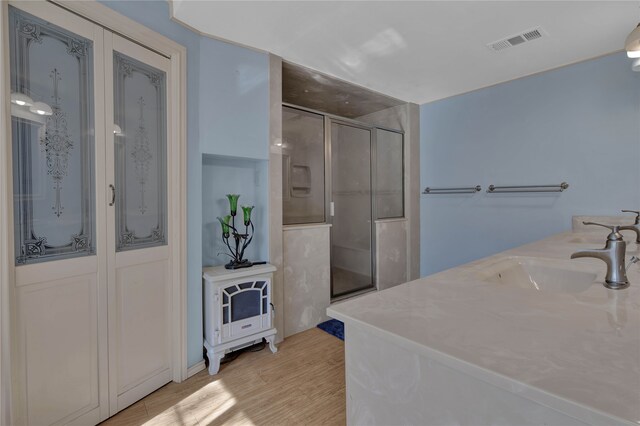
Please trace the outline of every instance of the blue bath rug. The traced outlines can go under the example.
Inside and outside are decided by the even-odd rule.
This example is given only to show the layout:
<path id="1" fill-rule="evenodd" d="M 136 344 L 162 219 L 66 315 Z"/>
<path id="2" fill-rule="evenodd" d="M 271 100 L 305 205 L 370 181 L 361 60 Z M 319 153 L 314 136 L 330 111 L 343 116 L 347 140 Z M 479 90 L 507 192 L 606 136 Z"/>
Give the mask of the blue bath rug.
<path id="1" fill-rule="evenodd" d="M 334 319 L 329 320 L 321 323 L 316 326 L 326 332 L 344 341 L 344 323 L 338 320 Z"/>

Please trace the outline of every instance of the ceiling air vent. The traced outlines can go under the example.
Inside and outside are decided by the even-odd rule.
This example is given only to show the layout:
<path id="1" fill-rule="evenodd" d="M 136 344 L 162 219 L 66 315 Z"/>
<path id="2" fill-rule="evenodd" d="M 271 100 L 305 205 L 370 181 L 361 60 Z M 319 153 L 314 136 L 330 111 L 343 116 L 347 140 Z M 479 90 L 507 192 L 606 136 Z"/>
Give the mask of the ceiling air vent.
<path id="1" fill-rule="evenodd" d="M 487 44 L 490 49 L 494 51 L 501 51 L 511 47 L 515 46 L 547 36 L 543 29 L 540 27 L 535 27 L 537 28 L 530 29 L 518 34 Z"/>

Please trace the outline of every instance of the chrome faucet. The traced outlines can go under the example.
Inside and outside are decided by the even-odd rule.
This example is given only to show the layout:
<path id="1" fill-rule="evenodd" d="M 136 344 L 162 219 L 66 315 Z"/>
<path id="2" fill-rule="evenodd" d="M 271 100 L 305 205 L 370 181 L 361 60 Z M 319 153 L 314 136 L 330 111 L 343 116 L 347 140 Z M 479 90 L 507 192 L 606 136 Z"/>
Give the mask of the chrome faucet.
<path id="1" fill-rule="evenodd" d="M 610 229 L 611 233 L 608 235 L 605 247 L 602 249 L 597 249 L 580 251 L 572 254 L 570 259 L 590 257 L 600 259 L 606 263 L 607 269 L 604 286 L 608 288 L 617 290 L 629 287 L 629 282 L 626 273 L 625 260 L 626 244 L 622 236 L 619 232 L 621 226 L 611 226 L 590 222 L 583 222 L 584 225 L 595 225 L 604 227 Z"/>
<path id="2" fill-rule="evenodd" d="M 631 230 L 635 232 L 636 234 L 636 243 L 640 245 L 640 211 L 626 210 L 622 210 L 622 212 L 633 213 L 637 214 L 636 215 L 635 222 L 633 225 L 629 225 L 621 226 L 618 228 L 621 230 Z"/>

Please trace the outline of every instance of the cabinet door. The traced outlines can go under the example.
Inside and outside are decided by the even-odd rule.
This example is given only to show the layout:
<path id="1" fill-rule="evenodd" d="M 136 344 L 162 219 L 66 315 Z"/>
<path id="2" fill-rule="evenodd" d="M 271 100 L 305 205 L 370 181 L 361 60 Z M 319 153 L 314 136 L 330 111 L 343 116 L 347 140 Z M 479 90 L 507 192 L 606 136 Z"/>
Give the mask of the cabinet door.
<path id="1" fill-rule="evenodd" d="M 14 391 L 16 424 L 95 423 L 107 417 L 108 411 L 106 344 L 106 309 L 99 301 L 106 297 L 106 250 L 104 206 L 104 167 L 97 159 L 103 159 L 104 114 L 97 102 L 103 94 L 103 29 L 47 2 L 22 2 L 9 7 L 12 163 L 14 204 L 15 304 L 15 320 L 13 353 Z"/>
<path id="2" fill-rule="evenodd" d="M 168 206 L 172 205 L 167 178 L 175 168 L 168 154 L 170 127 L 168 109 L 171 80 L 169 59 L 118 36 L 105 31 L 106 89 L 106 120 L 111 126 L 106 130 L 107 144 L 107 179 L 111 193 L 111 202 L 108 211 L 109 323 L 110 406 L 112 415 L 172 380 L 171 285 L 171 250 L 174 243 L 170 237 L 175 221 Z"/>

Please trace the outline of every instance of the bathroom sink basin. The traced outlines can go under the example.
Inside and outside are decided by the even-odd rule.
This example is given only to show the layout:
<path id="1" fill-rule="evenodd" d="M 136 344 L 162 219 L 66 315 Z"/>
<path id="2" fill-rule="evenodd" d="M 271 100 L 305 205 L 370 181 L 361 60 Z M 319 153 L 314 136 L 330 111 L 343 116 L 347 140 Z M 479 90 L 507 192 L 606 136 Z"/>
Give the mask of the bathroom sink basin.
<path id="1" fill-rule="evenodd" d="M 508 257 L 487 266 L 478 272 L 478 277 L 483 281 L 495 284 L 552 293 L 578 293 L 586 290 L 597 281 L 597 272 L 587 269 L 583 263 L 548 259 L 521 257 Z"/>

